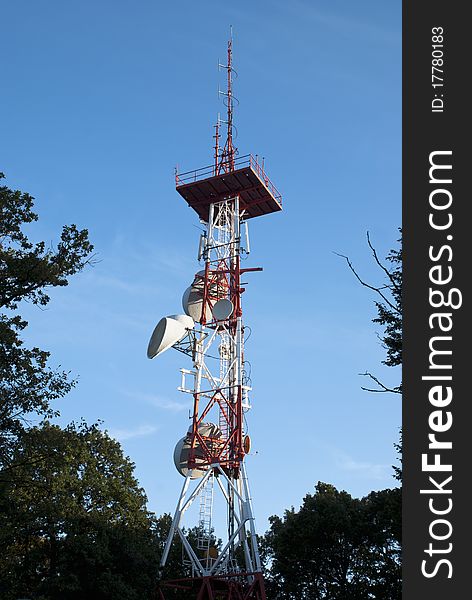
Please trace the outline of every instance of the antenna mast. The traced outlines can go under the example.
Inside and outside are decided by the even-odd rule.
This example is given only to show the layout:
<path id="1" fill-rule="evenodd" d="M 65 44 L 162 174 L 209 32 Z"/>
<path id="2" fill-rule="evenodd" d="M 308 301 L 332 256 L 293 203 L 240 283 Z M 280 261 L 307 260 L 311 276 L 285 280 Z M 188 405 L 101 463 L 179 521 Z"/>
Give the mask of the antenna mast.
<path id="1" fill-rule="evenodd" d="M 236 73 L 233 68 L 232 63 L 232 28 L 231 30 L 231 34 L 227 44 L 227 65 L 218 65 L 227 71 L 227 92 L 221 92 L 226 98 L 225 102 L 227 109 L 227 117 L 226 121 L 227 129 L 227 139 L 222 153 L 218 172 L 232 172 L 235 168 L 235 157 L 237 153 L 237 149 L 233 144 L 233 121 L 234 107 L 233 84 L 233 73 Z"/>
<path id="2" fill-rule="evenodd" d="M 233 144 L 233 77 L 231 36 L 227 48 L 227 65 L 219 65 L 227 70 L 227 92 L 221 92 L 225 97 L 227 134 L 224 146 L 220 151 L 220 118 L 215 127 L 214 163 L 208 167 L 176 175 L 176 190 L 196 213 L 206 229 L 200 239 L 199 258 L 203 262 L 183 296 L 182 303 L 186 315 L 173 315 L 160 320 L 154 332 L 148 350 L 148 357 L 153 358 L 173 346 L 192 360 L 192 368 L 181 369 L 181 384 L 178 389 L 188 397 L 193 406 L 185 434 L 176 445 L 174 453 L 175 466 L 184 480 L 161 560 L 161 575 L 158 591 L 160 600 L 173 600 L 182 590 L 187 598 L 202 600 L 266 600 L 265 589 L 245 459 L 252 449 L 245 416 L 251 407 L 251 383 L 245 356 L 246 333 L 243 321 L 242 296 L 245 291 L 242 275 L 262 268 L 241 268 L 241 254 L 248 251 L 247 220 L 282 210 L 281 196 L 255 157 L 250 154 L 236 158 L 237 150 Z M 168 562 L 172 545 L 180 542 L 182 549 L 181 577 L 170 580 Z M 183 522 L 193 511 L 198 524 L 192 537 Z M 246 248 L 243 247 L 242 232 L 246 232 Z"/>

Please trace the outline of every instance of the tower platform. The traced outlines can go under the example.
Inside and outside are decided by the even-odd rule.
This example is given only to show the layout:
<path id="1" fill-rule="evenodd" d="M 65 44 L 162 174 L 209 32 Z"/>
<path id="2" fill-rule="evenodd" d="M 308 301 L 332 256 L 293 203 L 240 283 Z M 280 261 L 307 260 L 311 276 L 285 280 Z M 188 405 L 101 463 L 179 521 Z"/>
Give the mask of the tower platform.
<path id="1" fill-rule="evenodd" d="M 282 210 L 282 197 L 265 173 L 262 167 L 253 155 L 249 154 L 235 160 L 234 170 L 216 174 L 214 165 L 183 173 L 176 173 L 176 190 L 197 213 L 200 218 L 206 222 L 208 221 L 210 204 L 238 195 L 240 199 L 240 211 L 245 211 L 244 218 L 253 218 Z"/>

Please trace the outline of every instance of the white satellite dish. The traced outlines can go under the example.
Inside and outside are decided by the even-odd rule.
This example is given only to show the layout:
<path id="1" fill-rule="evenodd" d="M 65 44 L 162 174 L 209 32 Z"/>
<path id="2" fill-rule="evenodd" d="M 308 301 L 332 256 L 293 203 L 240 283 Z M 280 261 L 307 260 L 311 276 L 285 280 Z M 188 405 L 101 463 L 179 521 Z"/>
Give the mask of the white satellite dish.
<path id="1" fill-rule="evenodd" d="M 189 286 L 184 292 L 183 296 L 182 297 L 182 307 L 185 313 L 190 316 L 188 312 L 188 303 L 190 294 L 192 290 L 192 286 Z"/>
<path id="2" fill-rule="evenodd" d="M 188 461 L 191 445 L 191 427 L 186 436 L 178 441 L 174 451 L 174 463 L 176 468 L 181 475 L 186 477 L 188 473 Z M 211 441 L 207 438 L 213 438 L 216 440 L 221 440 L 221 431 L 217 425 L 213 423 L 202 423 L 198 427 L 199 434 L 206 439 L 207 446 L 211 447 Z M 204 454 L 200 444 L 196 439 L 195 448 L 195 460 L 197 465 L 204 461 Z M 194 468 L 192 472 L 191 479 L 197 479 L 202 477 L 205 473 L 208 467 L 204 466 L 202 469 Z"/>
<path id="3" fill-rule="evenodd" d="M 224 298 L 219 300 L 213 305 L 212 310 L 215 320 L 219 321 L 223 321 L 227 319 L 232 314 L 234 309 L 233 304 L 229 299 Z"/>
<path id="4" fill-rule="evenodd" d="M 167 318 L 175 320 L 183 325 L 185 329 L 193 329 L 195 325 L 194 321 L 190 316 L 186 315 L 178 314 L 174 314 L 176 315 L 171 315 Z"/>
<path id="5" fill-rule="evenodd" d="M 203 304 L 203 290 L 201 291 L 194 287 L 190 287 L 187 295 L 187 289 L 182 300 L 184 306 L 184 310 L 195 322 L 199 322 L 201 318 L 202 314 Z M 205 308 L 205 320 L 208 320 L 208 305 Z"/>
<path id="6" fill-rule="evenodd" d="M 180 439 L 175 447 L 174 452 L 174 463 L 176 468 L 181 475 L 185 477 L 187 476 L 189 470 L 188 467 L 188 460 L 190 449 L 190 443 L 187 436 Z M 205 474 L 205 470 L 194 469 L 191 476 L 191 479 L 196 479 L 200 478 Z M 197 460 L 198 463 L 198 457 Z"/>
<path id="7" fill-rule="evenodd" d="M 205 322 L 212 320 L 212 316 L 209 305 L 216 304 L 215 300 L 222 299 L 227 293 L 228 284 L 224 272 L 210 272 L 211 281 L 208 290 L 210 298 L 204 308 L 203 302 L 205 283 L 205 271 L 198 271 L 195 276 L 191 286 L 185 290 L 182 299 L 182 305 L 185 313 L 193 318 L 194 322 L 199 322 L 202 317 L 202 311 L 204 311 Z M 228 317 L 224 317 L 216 320 L 223 320 Z"/>
<path id="8" fill-rule="evenodd" d="M 182 306 L 185 313 L 190 316 L 195 322 L 199 322 L 202 316 L 205 271 L 201 271 L 197 272 L 192 283 L 185 291 L 182 298 Z M 207 319 L 207 307 L 205 310 L 205 319 Z"/>
<path id="9" fill-rule="evenodd" d="M 189 329 L 193 329 L 194 325 L 194 321 L 189 315 L 173 315 L 163 318 L 159 321 L 154 330 L 148 345 L 147 354 L 148 358 L 152 359 L 165 351 L 184 338 Z"/>

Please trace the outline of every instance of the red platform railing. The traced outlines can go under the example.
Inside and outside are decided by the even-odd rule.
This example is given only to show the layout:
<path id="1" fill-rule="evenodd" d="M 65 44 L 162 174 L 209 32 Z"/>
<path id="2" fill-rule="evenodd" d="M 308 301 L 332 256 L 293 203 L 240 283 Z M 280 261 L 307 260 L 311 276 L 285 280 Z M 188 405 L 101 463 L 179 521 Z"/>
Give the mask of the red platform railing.
<path id="1" fill-rule="evenodd" d="M 229 171 L 229 163 L 222 162 L 218 166 L 218 173 L 214 164 L 182 173 L 178 173 L 177 168 L 175 172 L 175 179 L 176 187 L 188 184 L 219 175 L 223 175 Z M 274 198 L 281 204 L 282 200 L 281 194 L 273 184 L 265 172 L 262 166 L 252 154 L 248 154 L 237 158 L 234 162 L 234 171 L 247 167 L 249 167 L 255 172 Z"/>

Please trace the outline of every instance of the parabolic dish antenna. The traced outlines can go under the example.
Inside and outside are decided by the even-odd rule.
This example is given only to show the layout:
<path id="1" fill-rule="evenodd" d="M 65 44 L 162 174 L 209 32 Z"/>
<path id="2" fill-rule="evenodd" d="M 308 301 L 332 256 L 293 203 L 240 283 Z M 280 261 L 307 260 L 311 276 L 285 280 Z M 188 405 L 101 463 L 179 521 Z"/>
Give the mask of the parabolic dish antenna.
<path id="1" fill-rule="evenodd" d="M 213 305 L 212 310 L 215 320 L 219 321 L 223 321 L 227 319 L 231 315 L 233 311 L 233 303 L 228 299 L 224 298 L 219 300 Z"/>
<path id="2" fill-rule="evenodd" d="M 203 303 L 203 292 L 193 287 L 189 287 L 184 293 L 182 300 L 183 305 L 185 313 L 191 317 L 196 322 L 200 321 L 202 315 Z M 209 318 L 208 317 L 208 307 L 205 307 L 205 319 Z"/>
<path id="3" fill-rule="evenodd" d="M 182 307 L 185 313 L 190 316 L 188 312 L 188 304 L 190 295 L 192 290 L 192 286 L 189 286 L 184 292 L 184 293 L 182 297 Z"/>
<path id="4" fill-rule="evenodd" d="M 147 354 L 147 358 L 152 359 L 165 351 L 184 338 L 187 333 L 188 329 L 193 329 L 194 325 L 194 321 L 189 315 L 173 315 L 163 318 L 159 321 L 154 330 L 148 345 Z"/>
<path id="5" fill-rule="evenodd" d="M 208 300 L 204 308 L 203 303 L 205 285 L 205 270 L 197 272 L 191 286 L 185 290 L 182 299 L 183 312 L 192 317 L 195 322 L 199 322 L 202 317 L 202 310 L 206 321 L 212 320 L 210 306 L 214 306 L 219 299 L 224 299 L 228 292 L 228 282 L 224 273 L 213 271 L 209 271 L 209 280 L 207 294 Z M 214 317 L 218 320 L 225 320 L 226 316 L 221 319 Z"/>
<path id="6" fill-rule="evenodd" d="M 182 476 L 186 477 L 189 471 L 188 462 L 191 446 L 191 428 L 186 436 L 178 441 L 174 451 L 174 463 L 177 470 Z M 203 437 L 207 446 L 211 449 L 213 444 L 212 439 L 218 442 L 221 438 L 221 432 L 218 426 L 213 423 L 202 423 L 198 427 L 198 434 Z M 195 440 L 195 460 L 197 465 L 204 462 L 204 453 L 198 440 Z M 201 478 L 207 470 L 207 466 L 204 466 L 202 469 L 194 468 L 190 479 L 196 479 Z"/>

